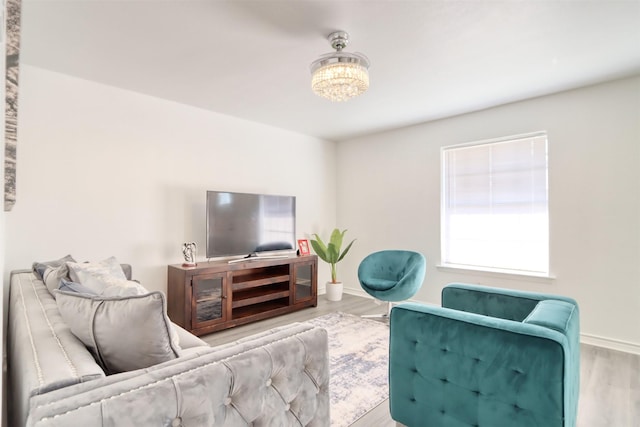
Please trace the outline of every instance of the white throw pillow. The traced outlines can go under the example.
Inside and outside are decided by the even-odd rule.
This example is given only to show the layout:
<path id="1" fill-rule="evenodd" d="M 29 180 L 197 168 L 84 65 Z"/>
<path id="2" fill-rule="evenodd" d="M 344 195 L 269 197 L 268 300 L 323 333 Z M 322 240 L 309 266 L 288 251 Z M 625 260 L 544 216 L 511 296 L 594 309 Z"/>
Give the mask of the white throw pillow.
<path id="1" fill-rule="evenodd" d="M 68 262 L 66 264 L 69 268 L 69 276 L 73 282 L 79 283 L 92 290 L 97 294 L 101 294 L 106 287 L 121 284 L 127 280 L 122 268 L 114 256 L 102 261 L 82 263 Z"/>
<path id="2" fill-rule="evenodd" d="M 125 280 L 121 282 L 115 283 L 104 288 L 98 295 L 105 297 L 122 297 L 127 296 L 142 295 L 150 292 L 139 283 L 134 281 Z"/>
<path id="3" fill-rule="evenodd" d="M 166 304 L 164 296 L 161 292 L 153 292 L 142 295 L 122 297 L 104 297 L 72 292 L 58 291 L 56 299 L 59 311 L 74 335 L 84 343 L 107 374 L 111 374 L 144 368 L 174 359 L 180 355 L 180 349 L 175 342 L 175 332 L 166 313 Z"/>

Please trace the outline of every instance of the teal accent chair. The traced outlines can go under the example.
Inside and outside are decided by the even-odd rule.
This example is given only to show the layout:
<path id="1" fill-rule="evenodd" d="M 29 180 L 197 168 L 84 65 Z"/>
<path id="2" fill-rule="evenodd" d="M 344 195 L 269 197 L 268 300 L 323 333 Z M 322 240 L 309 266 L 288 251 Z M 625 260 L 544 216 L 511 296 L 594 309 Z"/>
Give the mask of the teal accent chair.
<path id="1" fill-rule="evenodd" d="M 442 307 L 411 303 L 405 303 L 392 308 L 390 322 L 390 409 L 393 420 L 410 427 L 572 427 L 576 425 L 580 375 L 579 310 L 576 301 L 566 297 L 464 284 L 449 284 L 442 290 Z"/>
<path id="2" fill-rule="evenodd" d="M 388 317 L 391 307 L 391 302 L 405 301 L 412 297 L 421 287 L 425 276 L 426 266 L 426 260 L 424 256 L 417 252 L 405 250 L 383 250 L 371 254 L 364 258 L 358 267 L 358 278 L 363 290 L 376 299 L 387 302 L 387 313 L 380 315 L 368 315 L 362 317 Z"/>

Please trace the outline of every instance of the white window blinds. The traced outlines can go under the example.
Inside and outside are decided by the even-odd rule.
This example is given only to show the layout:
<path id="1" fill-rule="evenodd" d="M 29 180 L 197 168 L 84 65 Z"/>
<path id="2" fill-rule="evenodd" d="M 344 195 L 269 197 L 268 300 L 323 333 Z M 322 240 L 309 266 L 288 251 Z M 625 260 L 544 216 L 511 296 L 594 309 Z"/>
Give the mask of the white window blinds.
<path id="1" fill-rule="evenodd" d="M 526 274 L 530 273 L 544 275 L 549 274 L 549 248 L 547 158 L 547 137 L 544 132 L 498 140 L 442 148 L 442 264 L 471 268 L 503 270 Z"/>

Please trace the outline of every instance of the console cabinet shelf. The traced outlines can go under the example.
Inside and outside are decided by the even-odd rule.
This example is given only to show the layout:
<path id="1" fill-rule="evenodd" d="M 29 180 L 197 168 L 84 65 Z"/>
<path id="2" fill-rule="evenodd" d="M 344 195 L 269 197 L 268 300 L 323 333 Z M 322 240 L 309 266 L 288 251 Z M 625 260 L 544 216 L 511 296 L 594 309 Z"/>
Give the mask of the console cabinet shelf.
<path id="1" fill-rule="evenodd" d="M 306 307 L 317 306 L 317 255 L 269 259 L 252 259 L 231 264 L 225 261 L 204 262 L 192 267 L 186 267 L 179 264 L 168 266 L 168 314 L 172 321 L 197 336 L 295 311 Z"/>

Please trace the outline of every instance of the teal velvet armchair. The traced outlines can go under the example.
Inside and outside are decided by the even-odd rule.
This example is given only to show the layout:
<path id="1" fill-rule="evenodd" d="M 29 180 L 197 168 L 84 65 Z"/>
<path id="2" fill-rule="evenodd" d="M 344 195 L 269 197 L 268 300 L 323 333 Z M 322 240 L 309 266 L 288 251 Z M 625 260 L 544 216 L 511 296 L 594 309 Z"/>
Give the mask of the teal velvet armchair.
<path id="1" fill-rule="evenodd" d="M 393 302 L 404 301 L 415 295 L 422 285 L 426 270 L 426 259 L 421 253 L 405 250 L 383 250 L 370 254 L 361 261 L 358 270 L 358 278 L 363 290 L 376 299 L 387 302 L 387 312 L 381 315 L 365 315 L 361 317 L 379 317 L 388 318 Z"/>
<path id="2" fill-rule="evenodd" d="M 559 296 L 462 284 L 449 284 L 442 290 L 442 307 L 410 303 L 401 304 L 392 309 L 390 324 L 390 409 L 393 420 L 410 427 L 574 427 L 576 422 L 579 388 L 579 307 L 573 299 Z"/>

